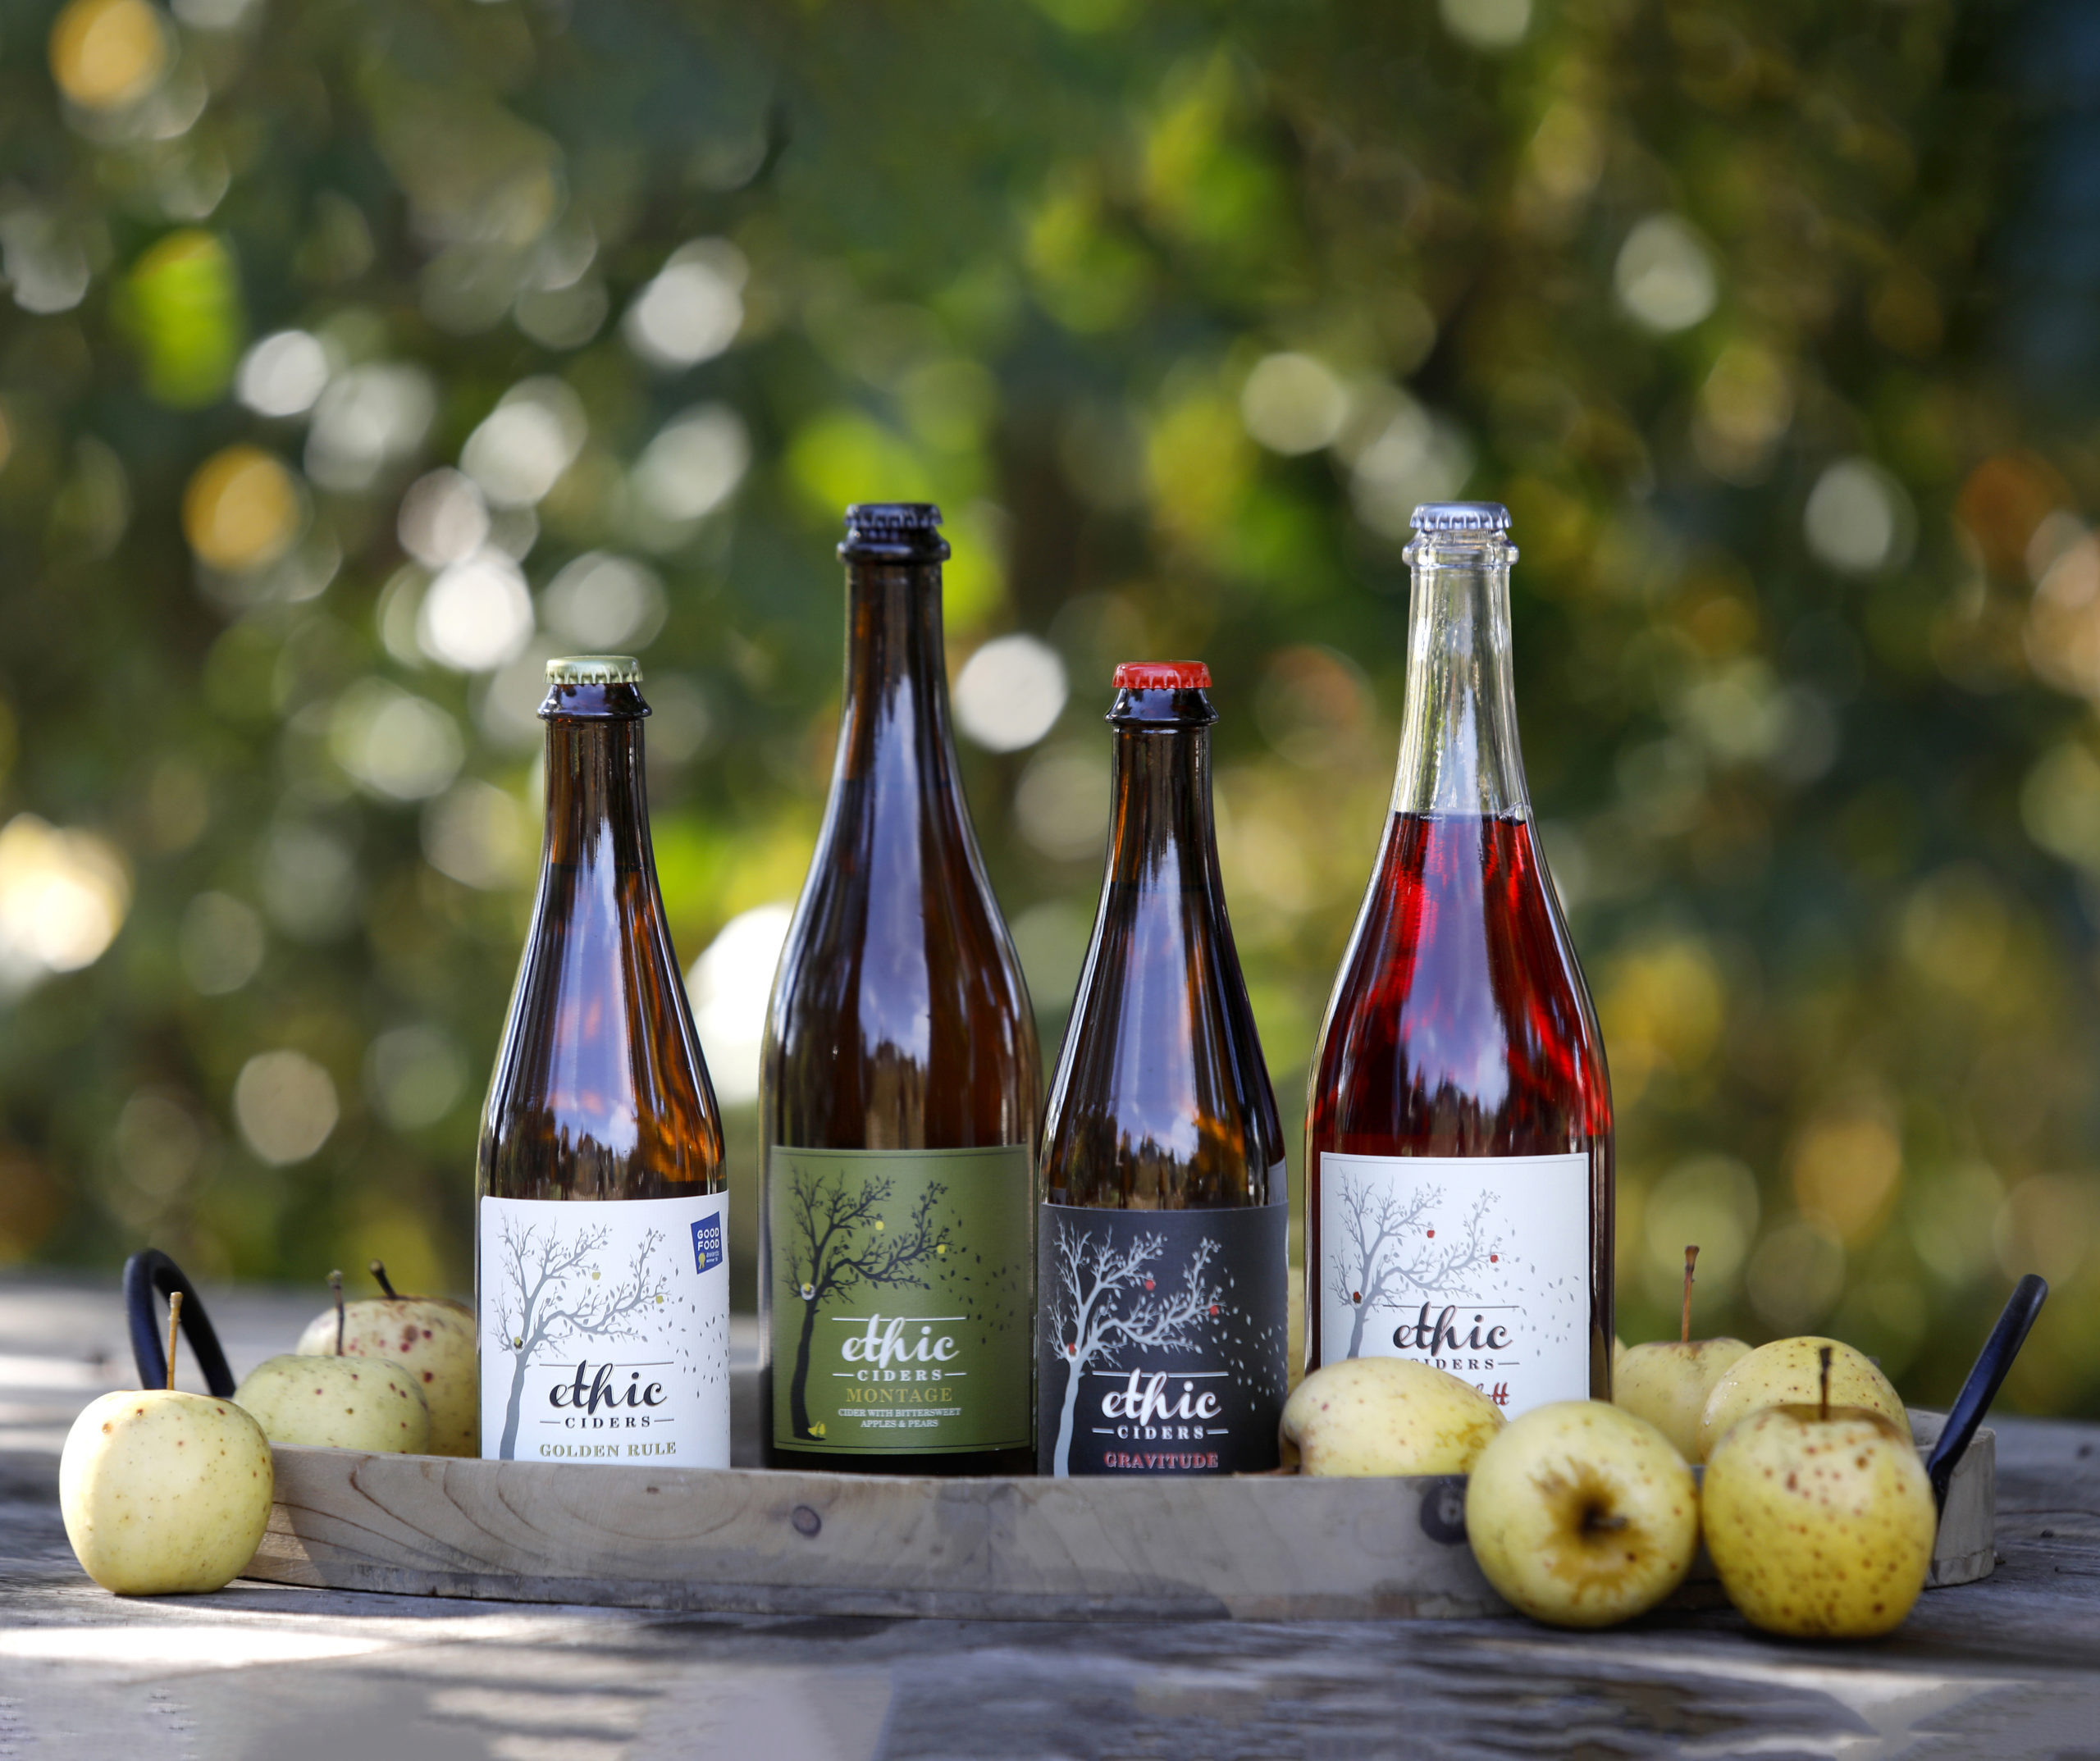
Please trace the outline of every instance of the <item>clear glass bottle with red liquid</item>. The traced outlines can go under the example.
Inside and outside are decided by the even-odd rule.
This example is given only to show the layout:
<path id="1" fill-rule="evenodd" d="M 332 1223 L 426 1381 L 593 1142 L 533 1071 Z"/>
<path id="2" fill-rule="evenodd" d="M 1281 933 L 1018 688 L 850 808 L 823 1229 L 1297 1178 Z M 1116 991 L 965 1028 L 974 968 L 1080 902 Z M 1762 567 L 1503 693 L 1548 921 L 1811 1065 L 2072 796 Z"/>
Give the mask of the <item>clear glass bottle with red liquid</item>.
<path id="1" fill-rule="evenodd" d="M 547 663 L 546 838 L 532 921 L 482 1119 L 477 1166 L 477 1280 L 483 1455 L 500 1459 L 603 1461 L 646 1466 L 728 1467 L 729 1457 L 728 1300 L 723 1145 L 719 1115 L 665 919 L 650 839 L 642 757 L 641 669 L 628 656 L 583 656 Z"/>
<path id="2" fill-rule="evenodd" d="M 1034 1464 L 1033 1348 L 1034 1157 L 1043 1093 L 1039 1045 L 1023 974 L 985 874 L 958 773 L 943 649 L 940 513 L 926 504 L 867 504 L 847 509 L 847 656 L 837 758 L 825 819 L 776 977 L 761 1060 L 760 1374 L 762 1460 L 769 1467 L 943 1475 L 1031 1472 Z"/>
<path id="3" fill-rule="evenodd" d="M 1552 1399 L 1609 1397 L 1613 1332 L 1614 1132 L 1607 1070 L 1593 1007 L 1535 836 L 1518 739 L 1510 669 L 1509 514 L 1499 504 L 1441 504 L 1416 509 L 1407 690 L 1396 790 L 1377 863 L 1333 992 L 1312 1066 L 1307 1133 L 1307 1359 L 1309 1368 L 1357 1356 L 1395 1355 L 1438 1365 L 1483 1389 L 1509 1415 Z"/>
<path id="4" fill-rule="evenodd" d="M 1281 1127 L 1225 907 L 1211 808 L 1209 672 L 1199 662 L 1120 666 L 1115 677 L 1112 827 L 1103 891 L 1047 1109 L 1043 1154 L 1044 1201 L 1038 1223 L 1038 1444 L 1041 1472 L 1055 1475 L 1220 1473 L 1273 1469 L 1278 1460 L 1277 1424 L 1287 1387 L 1288 1289 L 1286 1174 Z"/>

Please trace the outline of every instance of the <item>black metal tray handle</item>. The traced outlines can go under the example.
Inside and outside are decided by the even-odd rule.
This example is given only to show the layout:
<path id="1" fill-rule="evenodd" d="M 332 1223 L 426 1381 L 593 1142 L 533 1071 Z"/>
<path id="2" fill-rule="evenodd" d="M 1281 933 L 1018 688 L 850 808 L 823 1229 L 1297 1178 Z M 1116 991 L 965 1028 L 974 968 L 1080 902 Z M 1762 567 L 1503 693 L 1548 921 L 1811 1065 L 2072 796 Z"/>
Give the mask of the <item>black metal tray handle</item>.
<path id="1" fill-rule="evenodd" d="M 1988 1410 L 2049 1293 L 2046 1280 L 2030 1273 L 2020 1280 L 1992 1331 L 1951 1410 L 1925 1465 L 1937 1504 L 1943 1510 L 1952 1476 Z"/>
<path id="2" fill-rule="evenodd" d="M 164 1339 L 163 1307 L 155 1300 L 179 1291 L 182 1296 L 180 1325 L 210 1392 L 214 1397 L 231 1398 L 237 1385 L 202 1300 L 179 1266 L 165 1252 L 148 1248 L 130 1257 L 123 1271 L 123 1292 L 135 1364 L 142 1388 L 156 1389 L 167 1385 L 168 1369 Z"/>

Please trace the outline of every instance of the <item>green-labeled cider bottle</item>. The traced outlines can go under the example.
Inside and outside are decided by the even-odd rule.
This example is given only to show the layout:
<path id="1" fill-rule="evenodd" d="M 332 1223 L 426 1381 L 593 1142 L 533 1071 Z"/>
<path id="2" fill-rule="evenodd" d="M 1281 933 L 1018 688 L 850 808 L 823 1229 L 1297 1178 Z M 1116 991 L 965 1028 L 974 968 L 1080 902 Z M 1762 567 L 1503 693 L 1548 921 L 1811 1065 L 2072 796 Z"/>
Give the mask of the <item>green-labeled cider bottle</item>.
<path id="1" fill-rule="evenodd" d="M 1034 1146 L 1043 1105 L 1040 1052 L 1025 981 L 989 887 L 957 773 L 943 656 L 940 513 L 925 504 L 879 503 L 847 510 L 847 654 L 842 714 L 829 808 L 774 982 L 761 1070 L 760 1401 L 763 1455 L 768 1466 L 932 1474 L 1026 1473 L 1034 1466 L 1033 1365 Z"/>

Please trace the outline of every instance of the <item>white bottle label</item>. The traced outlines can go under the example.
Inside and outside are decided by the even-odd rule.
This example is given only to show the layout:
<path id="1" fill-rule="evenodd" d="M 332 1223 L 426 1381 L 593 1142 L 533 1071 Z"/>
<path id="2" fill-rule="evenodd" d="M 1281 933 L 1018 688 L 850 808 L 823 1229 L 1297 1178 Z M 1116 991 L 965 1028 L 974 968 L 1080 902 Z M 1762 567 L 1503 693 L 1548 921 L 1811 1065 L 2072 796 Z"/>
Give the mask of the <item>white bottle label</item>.
<path id="1" fill-rule="evenodd" d="M 1582 1153 L 1508 1157 L 1376 1157 L 1326 1152 L 1321 1158 L 1320 1263 L 1315 1298 L 1321 1304 L 1322 1362 L 1368 1356 L 1408 1357 L 1445 1370 L 1481 1389 L 1509 1417 L 1546 1402 L 1589 1397 L 1591 1301 L 1588 1157 Z"/>
<path id="2" fill-rule="evenodd" d="M 636 1465 L 725 1467 L 729 1464 L 729 1349 L 726 1193 L 619 1202 L 480 1199 L 478 1205 L 478 1284 L 482 1449 L 487 1458 L 525 1461 L 587 1460 Z"/>

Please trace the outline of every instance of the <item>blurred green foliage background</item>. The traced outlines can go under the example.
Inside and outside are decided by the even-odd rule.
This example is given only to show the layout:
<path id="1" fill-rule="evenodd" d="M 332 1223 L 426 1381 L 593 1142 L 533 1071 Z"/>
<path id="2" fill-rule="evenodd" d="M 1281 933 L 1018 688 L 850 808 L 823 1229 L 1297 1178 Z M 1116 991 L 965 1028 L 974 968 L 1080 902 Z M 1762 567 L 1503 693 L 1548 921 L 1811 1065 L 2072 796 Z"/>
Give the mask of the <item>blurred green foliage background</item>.
<path id="1" fill-rule="evenodd" d="M 1833 1330 L 1879 1355 L 1913 1398 L 1947 1395 L 2014 1274 L 2038 1268 L 2057 1285 L 2010 1397 L 2031 1411 L 2100 1412 L 2099 549 L 2084 520 L 2100 498 L 2100 25 L 2069 0 L 996 0 L 705 6 L 682 0 L 0 0 L 0 1261 L 105 1265 L 150 1240 L 206 1275 L 302 1280 L 380 1252 L 404 1284 L 466 1284 L 474 1115 L 517 956 L 537 840 L 540 662 L 578 648 L 644 655 L 659 866 L 732 1129 L 747 1287 L 755 1041 L 772 957 L 821 812 L 841 671 L 838 513 L 850 499 L 937 498 L 949 513 L 948 630 L 973 808 L 1054 1047 L 1098 881 L 1111 664 L 1197 653 L 1217 673 L 1223 862 L 1241 948 L 1285 1112 L 1299 1114 L 1305 1063 L 1385 815 L 1404 673 L 1406 516 L 1418 499 L 1497 496 L 1514 510 L 1518 700 L 1535 803 L 1605 1026 L 1620 1117 L 1622 1332 L 1639 1339 L 1671 1325 L 1681 1245 L 1703 1242 L 1701 1331 Z"/>

